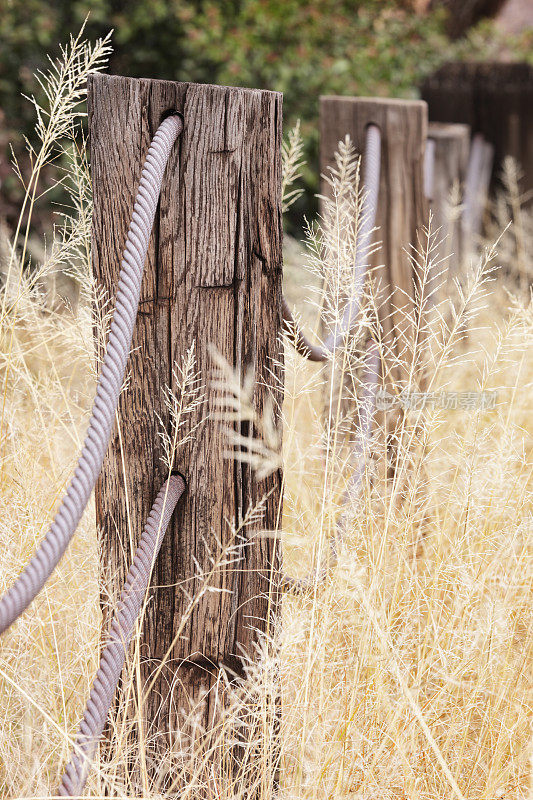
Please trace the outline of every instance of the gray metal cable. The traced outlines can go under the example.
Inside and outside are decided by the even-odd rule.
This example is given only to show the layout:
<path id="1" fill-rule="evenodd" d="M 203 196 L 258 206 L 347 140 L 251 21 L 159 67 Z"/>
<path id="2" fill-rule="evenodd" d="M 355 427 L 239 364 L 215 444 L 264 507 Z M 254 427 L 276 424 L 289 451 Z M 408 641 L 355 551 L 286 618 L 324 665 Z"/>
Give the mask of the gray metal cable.
<path id="1" fill-rule="evenodd" d="M 75 742 L 71 758 L 64 772 L 58 791 L 58 796 L 79 797 L 84 787 L 97 744 L 103 731 L 134 632 L 136 622 L 140 614 L 150 579 L 152 569 L 174 509 L 185 488 L 184 480 L 179 476 L 173 474 L 163 485 L 154 503 L 123 587 L 119 605 L 110 629 L 107 643 L 102 653 L 98 670 L 95 677 L 86 708 Z"/>
<path id="2" fill-rule="evenodd" d="M 379 380 L 379 350 L 377 344 L 371 340 L 365 355 L 365 367 L 361 383 L 362 388 L 359 400 L 359 434 L 358 441 L 352 453 L 352 459 L 355 463 L 355 469 L 350 479 L 342 501 L 343 505 L 355 503 L 360 495 L 363 479 L 366 469 L 366 457 L 369 450 L 376 399 L 376 392 Z M 329 569 L 338 561 L 338 546 L 342 541 L 346 521 L 343 513 L 336 524 L 337 534 L 330 539 L 330 562 L 327 567 L 323 567 L 316 573 L 311 573 L 302 578 L 295 578 L 283 573 L 280 582 L 282 591 L 289 591 L 296 594 L 303 594 L 313 589 L 315 585 L 326 579 Z"/>
<path id="3" fill-rule="evenodd" d="M 379 376 L 380 358 L 378 344 L 374 341 L 370 341 L 365 356 L 365 370 L 362 382 L 362 389 L 359 399 L 359 437 L 351 457 L 356 463 L 356 469 L 352 475 L 345 494 L 345 502 L 355 502 L 359 496 L 363 478 L 366 468 L 365 460 L 369 448 L 369 444 L 372 434 L 372 426 L 376 402 L 376 398 Z"/>
<path id="4" fill-rule="evenodd" d="M 98 381 L 89 427 L 78 463 L 59 509 L 43 541 L 17 580 L 0 599 L 0 635 L 8 628 L 28 606 L 43 587 L 64 553 L 75 532 L 100 472 L 109 441 L 123 381 L 137 313 L 143 269 L 165 169 L 172 147 L 183 128 L 181 117 L 173 115 L 163 121 L 153 139 L 144 164 L 121 265 L 115 308 L 106 351 Z"/>
<path id="5" fill-rule="evenodd" d="M 379 127 L 372 123 L 367 127 L 363 166 L 363 185 L 366 191 L 359 228 L 353 275 L 354 280 L 351 298 L 347 302 L 340 325 L 329 334 L 323 346 L 312 344 L 295 321 L 285 298 L 283 298 L 283 327 L 294 342 L 297 351 L 312 361 L 325 362 L 344 340 L 351 330 L 360 311 L 363 292 L 376 218 L 379 191 L 381 164 L 381 133 Z"/>
<path id="6" fill-rule="evenodd" d="M 435 139 L 429 137 L 426 141 L 426 145 L 424 159 L 424 192 L 425 196 L 429 201 L 433 200 L 435 172 L 436 148 L 436 144 Z"/>
<path id="7" fill-rule="evenodd" d="M 312 344 L 296 323 L 283 297 L 283 321 L 285 329 L 294 343 L 296 350 L 311 361 L 326 361 L 341 343 L 352 328 L 360 310 L 370 251 L 376 219 L 380 180 L 381 162 L 381 132 L 377 126 L 370 124 L 367 129 L 363 177 L 363 182 L 366 192 L 354 267 L 354 286 L 353 295 L 346 305 L 339 328 L 328 336 L 323 347 Z M 360 493 L 366 466 L 365 460 L 372 432 L 372 426 L 379 375 L 379 351 L 375 342 L 370 342 L 365 357 L 365 369 L 362 381 L 359 417 L 359 440 L 352 455 L 357 461 L 356 467 L 344 496 L 344 503 L 355 502 Z M 327 577 L 328 568 L 322 567 L 318 572 L 299 579 L 283 574 L 280 583 L 280 589 L 303 594 Z M 342 541 L 344 518 L 343 514 L 337 523 L 338 536 L 330 538 L 330 562 L 336 563 L 338 556 L 338 543 Z"/>
<path id="8" fill-rule="evenodd" d="M 494 146 L 487 142 L 482 133 L 476 133 L 473 138 L 471 146 L 465 182 L 463 203 L 464 207 L 462 218 L 462 227 L 468 248 L 473 251 L 480 234 L 483 215 L 487 200 L 487 195 L 490 183 L 494 153 Z"/>
<path id="9" fill-rule="evenodd" d="M 381 131 L 374 123 L 367 126 L 363 168 L 363 185 L 366 192 L 363 205 L 363 211 L 358 232 L 358 238 L 354 269 L 354 283 L 351 298 L 346 305 L 339 328 L 331 332 L 325 343 L 326 350 L 334 352 L 351 330 L 360 311 L 363 292 L 376 220 L 379 192 L 381 169 Z"/>

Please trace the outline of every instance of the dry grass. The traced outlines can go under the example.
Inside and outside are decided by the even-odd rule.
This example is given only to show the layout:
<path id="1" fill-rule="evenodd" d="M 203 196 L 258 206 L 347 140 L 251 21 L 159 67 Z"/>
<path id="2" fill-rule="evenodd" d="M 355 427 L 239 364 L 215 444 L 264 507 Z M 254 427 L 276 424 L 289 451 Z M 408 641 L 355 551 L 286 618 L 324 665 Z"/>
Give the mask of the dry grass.
<path id="1" fill-rule="evenodd" d="M 431 407 L 405 417 L 399 434 L 396 479 L 385 483 L 381 477 L 387 454 L 377 431 L 359 499 L 344 511 L 344 534 L 338 564 L 305 597 L 287 595 L 273 646 L 251 670 L 244 692 L 255 709 L 255 725 L 263 737 L 255 755 L 261 797 L 271 797 L 270 763 L 278 758 L 268 712 L 279 686 L 282 698 L 279 795 L 284 798 L 423 799 L 514 800 L 529 797 L 532 702 L 532 449 L 533 313 L 530 299 L 498 270 L 489 277 L 483 258 L 455 299 L 454 311 L 428 302 L 423 313 L 423 351 L 432 392 L 498 391 L 495 409 Z M 1 590 L 8 586 L 44 533 L 73 466 L 87 420 L 94 384 L 91 306 L 95 294 L 88 277 L 89 196 L 83 153 L 70 167 L 73 209 L 36 281 L 20 270 L 21 245 L 11 258 L 0 332 L 0 349 L 3 396 L 0 488 Z M 89 509 L 63 562 L 36 603 L 2 640 L 0 651 L 0 781 L 2 797 L 37 798 L 54 792 L 97 665 L 100 621 L 97 542 L 93 508 Z M 337 416 L 330 431 L 324 431 L 322 408 L 331 386 L 329 369 L 305 362 L 286 348 L 286 396 L 284 410 L 285 506 L 282 530 L 287 571 L 302 574 L 323 562 L 338 518 L 342 495 L 353 468 L 346 455 L 347 421 Z M 360 199 L 355 162 L 339 175 L 337 212 L 333 207 L 321 234 L 311 230 L 306 253 L 291 245 L 286 272 L 288 298 L 298 303 L 307 324 L 317 323 L 317 302 L 306 302 L 324 278 L 339 298 L 347 288 Z M 87 787 L 87 796 L 132 796 L 139 793 L 123 776 L 129 758 L 140 764 L 142 796 L 156 798 L 165 794 L 149 765 L 149 746 L 132 753 L 123 722 L 132 706 L 124 700 L 115 722 L 113 757 L 96 764 Z M 239 788 L 211 773 L 204 753 L 179 743 L 159 764 L 158 776 L 189 776 L 179 797 L 239 797 Z M 76 309 L 56 311 L 54 299 L 42 291 L 44 278 L 68 263 L 83 291 Z M 502 243 L 510 265 L 518 253 L 520 276 L 531 266 L 530 218 L 520 211 L 520 229 L 513 227 Z M 377 336 L 370 292 L 365 322 L 342 357 L 342 370 L 358 375 L 358 348 L 369 326 Z M 222 746 L 242 707 L 242 689 L 221 728 Z M 125 684 L 134 700 L 137 689 L 134 659 Z M 423 275 L 431 259 L 423 242 L 419 271 Z M 335 304 L 326 309 L 335 318 Z"/>

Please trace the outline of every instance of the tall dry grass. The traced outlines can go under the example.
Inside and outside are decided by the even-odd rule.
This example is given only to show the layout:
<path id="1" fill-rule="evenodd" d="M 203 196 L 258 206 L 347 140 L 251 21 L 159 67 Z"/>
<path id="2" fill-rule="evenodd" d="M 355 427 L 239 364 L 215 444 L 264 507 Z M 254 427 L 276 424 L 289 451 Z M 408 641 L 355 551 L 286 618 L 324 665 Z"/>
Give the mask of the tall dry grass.
<path id="1" fill-rule="evenodd" d="M 495 249 L 490 246 L 466 267 L 450 304 L 431 297 L 441 267 L 432 263 L 437 233 L 424 232 L 413 254 L 421 283 L 417 317 L 421 332 L 419 349 L 404 354 L 417 369 L 423 360 L 430 392 L 498 392 L 495 408 L 480 408 L 479 395 L 461 395 L 457 408 L 440 408 L 440 400 L 404 415 L 397 437 L 395 479 L 382 480 L 388 455 L 379 428 L 374 435 L 359 496 L 346 508 L 342 497 L 355 466 L 349 459 L 355 400 L 332 415 L 323 415 L 340 372 L 360 382 L 361 347 L 369 332 L 380 341 L 372 285 L 368 286 L 363 319 L 343 351 L 326 367 L 309 364 L 286 346 L 283 458 L 285 495 L 282 536 L 287 573 L 317 575 L 312 591 L 285 596 L 279 626 L 222 720 L 218 746 L 230 747 L 244 703 L 254 714 L 248 721 L 258 738 L 244 756 L 245 767 L 233 782 L 212 771 L 209 752 L 174 731 L 174 748 L 153 764 L 149 728 L 137 749 L 128 734 L 138 692 L 138 656 L 131 658 L 113 728 L 111 753 L 97 761 L 87 784 L 86 796 L 159 797 L 179 792 L 180 797 L 238 798 L 253 766 L 259 796 L 272 796 L 272 763 L 279 767 L 279 796 L 289 798 L 518 800 L 530 796 L 532 693 L 532 446 L 533 312 L 525 275 L 531 277 L 531 220 L 508 184 L 508 196 L 498 201 L 498 238 L 509 216 L 512 223 Z M 56 124 L 42 146 L 61 158 L 71 203 L 41 264 L 28 267 L 25 249 L 31 221 L 2 239 L 5 261 L 0 340 L 2 394 L 0 500 L 0 589 L 9 585 L 42 537 L 77 457 L 94 390 L 93 325 L 105 330 L 105 318 L 93 319 L 96 289 L 90 279 L 90 189 L 84 145 L 74 134 L 86 72 L 105 59 L 106 41 L 90 49 L 79 38 L 65 52 L 48 110 L 54 117 L 53 99 L 76 85 L 69 126 Z M 50 796 L 58 783 L 97 664 L 101 618 L 94 508 L 89 508 L 70 549 L 43 593 L 0 643 L 0 781 L 2 798 Z M 308 326 L 318 331 L 319 312 L 336 324 L 350 280 L 362 198 L 357 161 L 347 143 L 340 148 L 337 172 L 331 176 L 333 198 L 321 223 L 309 228 L 305 247 L 287 243 L 286 290 Z M 81 291 L 77 306 L 57 309 L 53 275 L 69 270 Z M 298 175 L 297 134 L 286 150 L 286 202 L 291 202 L 290 176 Z M 323 581 L 317 577 L 342 522 L 339 558 Z M 170 456 L 179 443 L 180 398 L 166 397 L 178 421 L 166 437 Z M 253 452 L 257 469 L 278 467 L 271 446 Z M 279 690 L 281 697 L 278 751 L 270 710 Z M 229 384 L 238 411 L 246 404 L 245 388 Z M 192 361 L 176 368 L 193 377 L 194 392 L 200 391 Z M 27 208 L 38 200 L 38 176 L 29 189 Z M 412 377 L 400 389 L 417 390 L 417 370 L 405 370 Z M 127 776 L 133 762 L 141 786 Z M 499 269 L 498 247 L 503 253 L 506 269 Z M 511 273 L 519 263 L 520 281 Z M 328 286 L 327 300 L 317 289 Z"/>

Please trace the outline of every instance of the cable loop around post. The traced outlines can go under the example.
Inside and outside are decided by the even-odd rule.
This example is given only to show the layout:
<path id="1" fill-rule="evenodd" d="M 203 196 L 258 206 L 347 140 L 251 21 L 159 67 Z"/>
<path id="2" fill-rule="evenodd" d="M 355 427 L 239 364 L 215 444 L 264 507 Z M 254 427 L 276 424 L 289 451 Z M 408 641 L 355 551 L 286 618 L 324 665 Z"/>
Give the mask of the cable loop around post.
<path id="1" fill-rule="evenodd" d="M 61 504 L 44 539 L 16 581 L 0 599 L 0 634 L 6 631 L 24 611 L 42 589 L 65 552 L 76 530 L 101 470 L 114 423 L 137 315 L 143 271 L 155 214 L 160 195 L 164 171 L 174 144 L 183 129 L 181 116 L 171 115 L 161 123 L 150 145 L 143 168 L 120 269 L 115 307 L 106 350 L 96 388 L 96 394 L 87 433 L 77 465 Z"/>

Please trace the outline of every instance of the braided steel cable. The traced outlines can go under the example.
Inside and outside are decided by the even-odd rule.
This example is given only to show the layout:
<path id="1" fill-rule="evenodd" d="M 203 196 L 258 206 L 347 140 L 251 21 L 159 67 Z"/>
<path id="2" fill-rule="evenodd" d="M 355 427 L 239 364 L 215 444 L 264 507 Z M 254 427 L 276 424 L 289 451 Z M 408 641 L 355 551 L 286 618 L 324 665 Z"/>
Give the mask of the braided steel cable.
<path id="1" fill-rule="evenodd" d="M 44 586 L 63 555 L 75 532 L 100 472 L 114 422 L 137 314 L 144 264 L 165 169 L 172 148 L 183 127 L 181 117 L 174 115 L 164 119 L 152 141 L 143 168 L 120 269 L 115 309 L 111 325 L 107 347 L 98 381 L 90 422 L 78 463 L 59 509 L 44 539 L 16 581 L 0 599 L 0 634 L 4 632 L 24 611 Z"/>
<path id="2" fill-rule="evenodd" d="M 285 298 L 283 298 L 283 327 L 293 341 L 297 351 L 310 360 L 316 362 L 326 362 L 350 332 L 360 311 L 363 292 L 376 218 L 379 191 L 381 164 L 381 131 L 374 123 L 367 126 L 363 166 L 363 185 L 365 189 L 361 219 L 359 226 L 357 246 L 354 266 L 352 296 L 347 302 L 339 327 L 329 334 L 323 346 L 312 344 L 295 321 Z"/>
<path id="3" fill-rule="evenodd" d="M 363 291 L 365 282 L 376 220 L 381 172 L 381 132 L 378 126 L 371 124 L 367 126 L 363 168 L 363 184 L 365 191 L 362 217 L 359 225 L 357 247 L 354 268 L 354 281 L 352 295 L 345 308 L 339 328 L 331 332 L 325 343 L 326 350 L 334 352 L 351 330 L 360 311 Z"/>
<path id="4" fill-rule="evenodd" d="M 433 199 L 435 176 L 436 145 L 436 141 L 432 138 L 427 138 L 424 159 L 424 193 L 426 198 L 431 201 Z"/>
<path id="5" fill-rule="evenodd" d="M 379 380 L 379 370 L 380 364 L 379 349 L 376 341 L 370 341 L 365 356 L 365 370 L 362 382 L 362 388 L 359 399 L 359 437 L 358 442 L 352 453 L 353 459 L 357 461 L 355 470 L 352 475 L 345 494 L 345 503 L 356 501 L 359 497 L 366 466 L 365 459 L 368 453 L 369 445 L 372 434 L 372 427 L 376 402 L 376 397 Z"/>
<path id="6" fill-rule="evenodd" d="M 483 216 L 486 204 L 493 164 L 494 148 L 481 133 L 476 133 L 472 140 L 465 184 L 463 201 L 464 209 L 462 217 L 462 227 L 469 249 L 474 249 L 480 234 Z"/>
<path id="7" fill-rule="evenodd" d="M 371 340 L 366 353 L 364 373 L 362 377 L 359 401 L 359 438 L 352 455 L 356 465 L 343 497 L 342 505 L 352 504 L 356 502 L 360 495 L 362 484 L 366 469 L 366 458 L 372 433 L 372 426 L 376 402 L 376 394 L 379 381 L 379 366 L 380 362 L 378 345 Z M 315 585 L 326 579 L 329 569 L 338 561 L 338 543 L 342 541 L 342 536 L 346 521 L 346 514 L 342 513 L 337 523 L 337 535 L 330 538 L 330 561 L 327 567 L 323 567 L 319 570 L 302 578 L 295 578 L 282 573 L 281 580 L 281 590 L 301 594 L 313 589 Z"/>
<path id="8" fill-rule="evenodd" d="M 283 297 L 283 320 L 285 329 L 293 339 L 297 351 L 312 361 L 325 361 L 337 348 L 352 328 L 360 309 L 376 218 L 381 168 L 381 132 L 377 126 L 370 124 L 367 129 L 363 178 L 366 192 L 354 267 L 354 291 L 345 308 L 339 329 L 329 335 L 323 347 L 313 345 L 295 322 L 286 301 Z M 365 357 L 365 369 L 362 381 L 359 416 L 359 440 L 352 456 L 358 460 L 343 499 L 343 503 L 354 503 L 359 496 L 366 467 L 366 456 L 372 431 L 372 426 L 379 375 L 379 352 L 376 342 L 370 342 Z M 330 564 L 314 574 L 299 579 L 283 574 L 281 578 L 281 590 L 298 593 L 304 593 L 326 578 L 330 567 L 338 560 L 338 542 L 342 540 L 345 515 L 341 515 L 336 527 L 338 535 L 330 538 Z"/>
<path id="9" fill-rule="evenodd" d="M 185 488 L 185 484 L 181 476 L 172 475 L 163 485 L 153 505 L 123 588 L 118 608 L 111 625 L 107 643 L 102 653 L 99 665 L 75 742 L 71 758 L 64 772 L 58 791 L 58 796 L 79 797 L 84 787 L 97 744 L 103 731 L 134 632 L 136 622 L 141 612 L 153 566 L 175 507 Z"/>
<path id="10" fill-rule="evenodd" d="M 464 190 L 464 199 L 463 224 L 469 233 L 474 231 L 476 214 L 475 209 L 477 204 L 481 171 L 482 173 L 485 142 L 483 134 L 478 133 L 473 136 L 471 144 Z"/>

